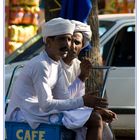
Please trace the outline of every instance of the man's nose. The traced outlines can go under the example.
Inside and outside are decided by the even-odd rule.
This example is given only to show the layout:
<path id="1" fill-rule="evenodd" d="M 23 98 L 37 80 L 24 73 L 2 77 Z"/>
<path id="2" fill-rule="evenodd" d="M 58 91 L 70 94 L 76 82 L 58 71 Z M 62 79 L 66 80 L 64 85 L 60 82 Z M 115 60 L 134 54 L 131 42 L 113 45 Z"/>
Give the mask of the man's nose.
<path id="1" fill-rule="evenodd" d="M 76 46 L 74 42 L 72 42 L 71 47 L 72 50 L 76 50 Z"/>
<path id="2" fill-rule="evenodd" d="M 67 39 L 65 41 L 65 45 L 69 50 L 71 47 L 72 43 L 73 42 Z"/>

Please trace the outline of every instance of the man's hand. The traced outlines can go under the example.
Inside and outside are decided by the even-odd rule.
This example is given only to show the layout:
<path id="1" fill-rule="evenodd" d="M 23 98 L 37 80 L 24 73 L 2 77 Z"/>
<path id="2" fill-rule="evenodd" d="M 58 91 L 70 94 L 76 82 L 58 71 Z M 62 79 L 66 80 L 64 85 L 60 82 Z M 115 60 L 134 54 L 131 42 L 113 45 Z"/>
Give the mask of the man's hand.
<path id="1" fill-rule="evenodd" d="M 84 82 L 85 81 L 86 81 L 90 74 L 92 69 L 92 65 L 89 59 L 88 58 L 84 58 L 86 59 L 82 60 L 81 65 L 80 63 L 81 72 L 79 76 L 79 79 Z"/>
<path id="2" fill-rule="evenodd" d="M 104 121 L 108 123 L 112 122 L 113 121 L 118 119 L 116 113 L 115 113 L 110 110 L 98 107 L 96 107 L 95 110 L 97 112 L 102 116 L 103 121 Z"/>
<path id="3" fill-rule="evenodd" d="M 92 95 L 84 95 L 83 97 L 84 105 L 92 108 L 99 107 L 106 108 L 104 107 L 108 106 L 108 104 L 107 99 L 106 99 Z"/>

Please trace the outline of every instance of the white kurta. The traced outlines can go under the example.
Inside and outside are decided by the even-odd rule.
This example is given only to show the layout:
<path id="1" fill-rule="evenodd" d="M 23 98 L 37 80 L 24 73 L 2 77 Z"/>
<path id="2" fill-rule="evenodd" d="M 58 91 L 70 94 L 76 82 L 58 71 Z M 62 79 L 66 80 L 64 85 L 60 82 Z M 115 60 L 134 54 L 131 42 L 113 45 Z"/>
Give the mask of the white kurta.
<path id="1" fill-rule="evenodd" d="M 80 68 L 80 64 L 81 62 L 76 58 L 75 58 L 70 66 L 66 64 L 61 60 L 62 68 L 58 78 L 57 84 L 55 86 L 53 90 L 53 92 L 55 96 L 55 98 L 60 99 L 68 99 L 68 98 L 72 99 L 83 96 L 85 93 L 85 84 L 77 84 L 75 78 L 78 80 L 77 78 L 79 75 L 81 71 Z M 63 111 L 64 116 L 62 120 L 62 121 L 65 126 L 66 127 L 70 129 L 75 129 L 73 130 L 77 133 L 76 137 L 76 140 L 85 140 L 86 138 L 86 130 L 88 130 L 84 127 L 83 127 L 89 118 L 91 113 L 93 110 L 92 108 L 86 107 L 82 107 L 76 109 L 67 111 Z M 112 132 L 107 124 L 105 124 L 104 127 L 103 136 L 103 140 L 112 140 L 113 138 Z M 69 89 L 69 91 L 66 90 Z"/>
<path id="2" fill-rule="evenodd" d="M 78 84 L 74 84 L 75 80 L 79 75 L 81 71 L 80 68 L 80 64 L 81 62 L 76 58 L 74 59 L 73 59 L 72 63 L 70 66 L 66 64 L 61 60 L 62 67 L 61 72 L 59 75 L 57 83 L 53 90 L 53 92 L 56 96 L 55 97 L 59 99 L 63 99 L 61 98 L 68 99 L 68 98 L 73 99 L 78 97 L 82 97 L 85 93 L 85 84 L 82 85 L 76 88 L 70 88 L 73 86 Z M 77 134 L 76 136 L 76 140 L 85 140 L 86 132 L 86 128 L 82 126 L 86 123 L 90 116 L 93 109 L 88 107 L 82 107 L 76 109 L 67 111 L 63 111 L 64 116 L 62 120 L 63 124 L 66 127 L 70 129 L 74 129 Z M 67 89 L 69 89 L 69 92 L 67 92 Z M 73 89 L 77 89 L 78 90 L 73 90 Z"/>
<path id="3" fill-rule="evenodd" d="M 32 128 L 36 128 L 38 127 L 40 123 L 45 123 L 48 121 L 48 117 L 46 117 L 50 114 L 62 112 L 62 111 L 75 109 L 83 106 L 84 105 L 82 97 L 78 97 L 74 99 L 57 99 L 54 94 L 53 96 L 52 90 L 54 87 L 57 81 L 58 77 L 58 72 L 61 71 L 60 62 L 56 62 L 49 58 L 46 52 L 45 51 L 28 62 L 28 63 L 23 69 L 21 73 L 18 77 L 13 88 L 13 91 L 11 96 L 11 100 L 9 104 L 6 116 L 6 121 L 14 120 L 13 116 L 15 116 L 14 112 L 19 109 L 21 113 Z M 83 83 L 78 79 L 76 79 L 75 84 L 76 82 L 76 86 L 71 86 L 70 91 L 74 91 L 76 90 L 71 88 L 80 88 Z"/>
<path id="4" fill-rule="evenodd" d="M 78 77 L 80 73 L 80 62 L 79 60 L 75 58 L 70 66 L 64 63 L 62 59 L 61 62 L 61 66 L 62 68 L 60 72 L 59 73 L 57 84 L 55 86 L 53 90 L 54 97 L 58 99 L 65 99 L 72 98 L 70 99 L 77 97 L 83 96 L 85 93 L 85 83 L 80 81 L 80 79 Z M 77 82 L 79 82 L 82 84 L 77 84 Z"/>

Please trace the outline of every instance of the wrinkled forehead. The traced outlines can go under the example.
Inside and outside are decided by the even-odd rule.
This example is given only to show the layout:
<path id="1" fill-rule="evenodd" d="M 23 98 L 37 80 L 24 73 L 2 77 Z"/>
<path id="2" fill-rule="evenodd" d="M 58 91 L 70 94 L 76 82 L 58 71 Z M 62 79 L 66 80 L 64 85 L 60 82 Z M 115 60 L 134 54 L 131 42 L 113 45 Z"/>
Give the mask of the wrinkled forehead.
<path id="1" fill-rule="evenodd" d="M 83 34 L 81 33 L 83 32 L 77 31 L 73 33 L 73 38 L 77 38 L 83 40 L 84 38 Z"/>

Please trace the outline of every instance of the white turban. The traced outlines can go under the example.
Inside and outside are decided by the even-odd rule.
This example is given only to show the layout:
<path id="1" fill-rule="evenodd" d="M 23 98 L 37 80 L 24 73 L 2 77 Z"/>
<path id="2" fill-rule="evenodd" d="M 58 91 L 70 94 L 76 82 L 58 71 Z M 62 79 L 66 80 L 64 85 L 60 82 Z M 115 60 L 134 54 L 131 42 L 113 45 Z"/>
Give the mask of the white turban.
<path id="1" fill-rule="evenodd" d="M 75 28 L 75 24 L 70 21 L 71 20 L 61 18 L 59 17 L 60 18 L 55 18 L 47 22 L 42 25 L 42 34 L 43 40 L 46 44 L 46 38 L 50 36 L 54 36 L 66 34 L 71 34 L 72 36 Z"/>
<path id="2" fill-rule="evenodd" d="M 89 43 L 91 40 L 92 32 L 90 26 L 86 24 L 79 21 L 71 20 L 71 22 L 75 24 L 75 28 L 74 32 L 78 32 L 77 31 L 82 33 L 84 37 L 84 47 L 82 48 L 86 48 L 85 47 L 90 44 Z"/>

